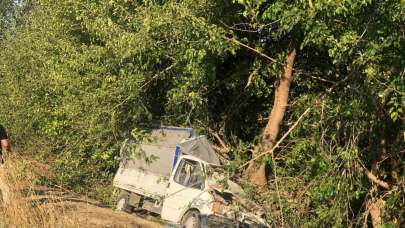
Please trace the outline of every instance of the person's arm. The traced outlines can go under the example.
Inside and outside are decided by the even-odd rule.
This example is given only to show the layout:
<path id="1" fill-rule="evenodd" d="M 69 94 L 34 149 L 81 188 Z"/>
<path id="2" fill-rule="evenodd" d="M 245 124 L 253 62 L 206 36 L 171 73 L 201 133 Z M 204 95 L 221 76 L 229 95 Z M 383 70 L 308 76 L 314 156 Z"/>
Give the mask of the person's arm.
<path id="1" fill-rule="evenodd" d="M 12 152 L 11 145 L 9 142 L 8 137 L 8 135 L 5 128 L 1 125 L 0 126 L 0 142 L 1 146 L 0 144 L 2 150 L 4 151 L 2 152 L 6 151 L 10 153 Z"/>

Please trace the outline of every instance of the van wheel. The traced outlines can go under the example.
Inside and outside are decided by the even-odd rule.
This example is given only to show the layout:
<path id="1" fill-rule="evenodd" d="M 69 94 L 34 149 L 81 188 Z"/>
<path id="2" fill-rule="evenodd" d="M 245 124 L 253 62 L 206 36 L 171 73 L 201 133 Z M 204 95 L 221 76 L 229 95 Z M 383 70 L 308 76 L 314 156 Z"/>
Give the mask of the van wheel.
<path id="1" fill-rule="evenodd" d="M 118 196 L 116 206 L 116 210 L 123 211 L 130 213 L 132 212 L 132 208 L 129 204 L 129 194 L 125 191 L 121 191 L 120 195 Z"/>
<path id="2" fill-rule="evenodd" d="M 188 211 L 184 216 L 181 222 L 181 227 L 184 228 L 200 228 L 201 226 L 201 221 L 199 212 L 195 210 L 190 210 L 192 211 Z"/>

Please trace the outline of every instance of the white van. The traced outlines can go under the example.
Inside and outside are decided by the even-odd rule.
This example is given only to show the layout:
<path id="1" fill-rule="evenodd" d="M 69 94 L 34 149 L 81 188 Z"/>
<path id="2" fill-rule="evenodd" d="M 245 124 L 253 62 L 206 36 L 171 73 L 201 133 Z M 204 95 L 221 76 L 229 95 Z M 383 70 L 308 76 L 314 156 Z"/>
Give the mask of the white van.
<path id="1" fill-rule="evenodd" d="M 114 179 L 114 186 L 121 190 L 117 203 L 117 209 L 129 212 L 136 210 L 145 210 L 160 216 L 170 224 L 179 225 L 186 228 L 209 227 L 268 227 L 262 217 L 263 213 L 259 207 L 250 205 L 248 209 L 257 209 L 256 213 L 249 212 L 244 201 L 238 195 L 243 192 L 238 185 L 230 181 L 226 184 L 231 187 L 225 190 L 221 184 L 220 161 L 207 140 L 204 136 L 195 136 L 190 128 L 162 127 L 151 131 L 152 142 L 131 142 L 137 147 L 142 156 L 131 157 L 125 146 L 121 150 L 120 166 Z"/>

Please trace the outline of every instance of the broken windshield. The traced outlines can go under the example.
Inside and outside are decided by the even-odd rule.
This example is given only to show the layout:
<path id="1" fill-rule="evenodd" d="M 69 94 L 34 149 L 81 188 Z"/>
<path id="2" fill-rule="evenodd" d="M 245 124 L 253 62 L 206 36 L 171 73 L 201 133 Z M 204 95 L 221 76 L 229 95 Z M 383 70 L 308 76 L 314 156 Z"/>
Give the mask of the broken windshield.
<path id="1" fill-rule="evenodd" d="M 200 189 L 202 190 L 204 187 L 204 180 L 202 171 L 201 166 L 199 162 L 187 159 L 182 159 L 181 161 L 174 177 L 175 182 L 184 186 L 189 187 Z"/>

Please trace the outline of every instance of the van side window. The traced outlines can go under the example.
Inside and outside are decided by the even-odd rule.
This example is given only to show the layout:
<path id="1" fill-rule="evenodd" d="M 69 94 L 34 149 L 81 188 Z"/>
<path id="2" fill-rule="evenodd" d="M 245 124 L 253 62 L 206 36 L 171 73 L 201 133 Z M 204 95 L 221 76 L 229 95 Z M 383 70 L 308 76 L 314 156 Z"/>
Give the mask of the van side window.
<path id="1" fill-rule="evenodd" d="M 204 187 L 204 179 L 202 173 L 201 164 L 200 166 L 199 162 L 187 159 L 182 159 L 177 170 L 176 171 L 174 178 L 175 182 L 184 186 L 194 188 L 201 189 L 201 191 Z"/>

